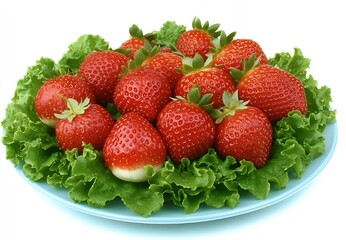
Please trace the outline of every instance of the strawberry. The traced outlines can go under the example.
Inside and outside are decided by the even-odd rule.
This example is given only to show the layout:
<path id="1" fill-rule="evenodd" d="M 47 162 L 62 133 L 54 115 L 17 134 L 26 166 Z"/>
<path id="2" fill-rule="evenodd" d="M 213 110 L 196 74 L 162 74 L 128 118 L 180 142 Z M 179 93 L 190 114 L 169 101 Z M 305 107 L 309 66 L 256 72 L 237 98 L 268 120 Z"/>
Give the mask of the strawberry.
<path id="1" fill-rule="evenodd" d="M 213 66 L 219 66 L 224 69 L 229 70 L 232 68 L 236 68 L 242 71 L 242 59 L 249 59 L 253 53 L 256 57 L 260 57 L 260 64 L 268 64 L 268 59 L 259 44 L 253 40 L 249 39 L 239 39 L 233 40 L 234 35 L 235 37 L 235 32 L 231 33 L 227 38 L 223 31 L 220 36 L 219 42 L 214 42 L 218 49 L 214 50 L 216 52 L 213 61 Z"/>
<path id="2" fill-rule="evenodd" d="M 239 98 L 250 101 L 250 105 L 260 108 L 267 116 L 271 122 L 275 122 L 287 116 L 288 113 L 293 110 L 299 110 L 302 114 L 306 114 L 307 110 L 307 104 L 305 92 L 303 84 L 298 78 L 286 71 L 270 65 L 259 65 L 258 60 L 252 56 L 249 61 L 243 61 L 243 72 L 236 69 L 231 69 L 233 78 L 239 81 L 237 87 L 239 94 Z"/>
<path id="3" fill-rule="evenodd" d="M 163 139 L 156 129 L 151 125 L 149 121 L 144 118 L 139 114 L 135 112 L 125 113 L 115 124 L 104 145 L 103 152 L 105 162 L 115 176 L 125 181 L 138 182 L 146 181 L 148 177 L 145 166 L 151 165 L 156 170 L 163 166 L 166 159 L 166 148 Z"/>
<path id="4" fill-rule="evenodd" d="M 161 47 L 160 50 L 161 53 L 174 53 L 172 49 L 167 47 Z"/>
<path id="5" fill-rule="evenodd" d="M 182 69 L 183 67 L 182 57 L 176 54 L 168 52 L 161 52 L 149 58 L 143 62 L 143 65 L 154 69 L 166 77 L 169 81 L 172 92 L 173 94 L 175 87 L 175 85 L 184 74 L 181 72 L 177 71 L 177 69 Z"/>
<path id="6" fill-rule="evenodd" d="M 116 87 L 114 93 L 114 102 L 118 109 L 122 114 L 133 111 L 136 111 L 150 121 L 154 121 L 160 111 L 164 106 L 170 100 L 171 92 L 170 86 L 168 80 L 154 69 L 146 67 L 141 67 L 125 74 Z"/>
<path id="7" fill-rule="evenodd" d="M 184 70 L 186 75 L 181 78 L 178 82 L 175 89 L 175 96 L 187 97 L 187 95 L 192 86 L 197 84 L 200 87 L 202 95 L 209 93 L 213 94 L 211 101 L 214 108 L 218 108 L 223 105 L 222 100 L 222 95 L 224 91 L 235 92 L 235 85 L 232 80 L 230 74 L 222 69 L 215 68 L 210 66 L 211 60 L 210 58 L 204 63 L 202 56 L 197 53 L 194 58 L 191 60 L 191 64 L 184 64 Z"/>
<path id="8" fill-rule="evenodd" d="M 141 48 L 144 47 L 145 43 L 144 37 L 143 33 L 141 29 L 139 29 L 137 25 L 133 24 L 129 29 L 129 31 L 131 38 L 122 43 L 120 47 L 122 49 L 131 50 L 131 51 L 128 55 L 129 58 L 134 59 L 134 56 L 137 51 Z"/>
<path id="9" fill-rule="evenodd" d="M 214 47 L 213 42 L 212 44 L 213 39 L 219 36 L 220 32 L 217 30 L 220 25 L 218 24 L 214 24 L 210 26 L 208 21 L 204 22 L 203 27 L 199 18 L 194 18 L 192 25 L 193 29 L 183 32 L 178 39 L 176 47 L 182 54 L 188 57 L 194 57 L 197 53 L 201 55 L 205 59 L 207 58 L 206 54 L 210 53 L 210 48 Z"/>
<path id="10" fill-rule="evenodd" d="M 110 114 L 104 108 L 97 104 L 89 104 L 89 99 L 87 98 L 79 104 L 75 99 L 67 99 L 67 103 L 68 109 L 63 111 L 61 114 L 55 114 L 56 117 L 60 119 L 56 126 L 56 137 L 61 148 L 65 151 L 77 148 L 79 153 L 82 153 L 83 149 L 83 142 L 86 144 L 90 144 L 97 150 L 102 150 L 104 143 L 110 132 L 114 124 L 114 121 Z"/>
<path id="11" fill-rule="evenodd" d="M 218 153 L 223 156 L 232 156 L 239 161 L 244 159 L 253 162 L 254 165 L 259 168 L 264 166 L 268 159 L 270 153 L 272 142 L 272 134 L 273 132 L 271 124 L 265 114 L 258 108 L 250 106 L 246 106 L 247 102 L 238 99 L 237 91 L 232 94 L 228 92 L 224 92 L 223 97 L 225 106 L 214 112 L 214 116 L 217 118 L 216 123 L 216 130 L 215 147 Z"/>
<path id="12" fill-rule="evenodd" d="M 113 101 L 112 97 L 115 87 L 119 80 L 119 76 L 122 72 L 122 66 L 127 65 L 128 61 L 128 57 L 120 53 L 114 51 L 106 50 L 107 51 L 95 52 L 91 53 L 86 57 L 81 65 L 77 75 L 85 81 L 92 88 L 96 98 L 96 102 L 102 105 L 106 105 L 108 103 Z"/>
<path id="13" fill-rule="evenodd" d="M 63 98 L 72 98 L 78 101 L 83 100 L 81 99 L 89 98 L 91 103 L 95 103 L 95 97 L 91 89 L 85 82 L 74 76 L 70 75 L 64 75 L 51 79 L 45 83 L 39 90 L 35 99 L 35 106 L 36 112 L 41 121 L 47 125 L 54 128 L 59 120 L 53 114 L 62 112 L 66 107 L 66 100 Z"/>
<path id="14" fill-rule="evenodd" d="M 161 134 L 167 146 L 168 152 L 175 163 L 179 163 L 184 157 L 194 160 L 206 153 L 211 146 L 212 148 L 215 135 L 215 125 L 213 120 L 206 110 L 201 107 L 209 102 L 211 97 L 211 94 L 204 95 L 201 99 L 200 94 L 200 90 L 197 84 L 189 92 L 187 100 L 180 97 L 174 101 L 169 102 L 162 110 L 159 114 L 157 121 L 157 128 Z M 211 108 L 211 104 L 204 106 L 207 110 Z"/>
<path id="15" fill-rule="evenodd" d="M 126 72 L 137 69 L 141 67 L 148 67 L 154 69 L 158 73 L 166 77 L 169 82 L 173 96 L 175 86 L 177 82 L 184 74 L 181 70 L 183 67 L 183 62 L 182 57 L 172 52 L 166 52 L 168 51 L 161 52 L 162 48 L 158 46 L 153 47 L 153 48 L 149 46 L 145 46 L 136 52 L 134 59 L 130 61 L 128 65 L 129 65 L 127 69 L 125 68 Z"/>

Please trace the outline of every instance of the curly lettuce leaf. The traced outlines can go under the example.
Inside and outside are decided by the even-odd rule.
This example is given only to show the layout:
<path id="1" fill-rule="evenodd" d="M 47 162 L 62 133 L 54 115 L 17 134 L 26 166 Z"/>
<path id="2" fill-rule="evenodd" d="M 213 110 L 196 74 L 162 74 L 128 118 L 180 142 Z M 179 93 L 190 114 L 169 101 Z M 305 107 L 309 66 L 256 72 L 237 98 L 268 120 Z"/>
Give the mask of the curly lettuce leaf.
<path id="1" fill-rule="evenodd" d="M 76 74 L 85 57 L 89 54 L 94 51 L 98 51 L 109 50 L 109 44 L 101 37 L 97 35 L 82 35 L 77 41 L 69 45 L 68 50 L 63 56 L 59 63 L 62 69 L 72 74 Z"/>
<path id="2" fill-rule="evenodd" d="M 150 189 L 156 192 L 159 192 L 164 195 L 167 201 L 172 201 L 176 205 L 184 208 L 185 213 L 190 213 L 194 212 L 199 208 L 200 204 L 206 201 L 209 197 L 211 193 L 216 195 L 214 184 L 220 181 L 222 174 L 217 171 L 222 161 L 217 155 L 215 151 L 211 149 L 208 154 L 207 154 L 197 161 L 192 162 L 186 158 L 182 159 L 181 164 L 177 165 L 173 164 L 169 159 L 166 163 L 164 167 L 155 173 L 149 180 L 150 185 Z M 221 200 L 211 200 L 209 205 L 219 205 L 216 202 Z M 229 195 L 224 197 L 229 199 Z"/>
<path id="3" fill-rule="evenodd" d="M 77 202 L 87 201 L 90 206 L 99 207 L 105 207 L 107 202 L 111 201 L 117 197 L 120 197 L 124 204 L 138 214 L 142 216 L 146 217 L 159 210 L 163 205 L 163 196 L 148 189 L 148 184 L 134 183 L 128 183 L 116 178 L 106 166 L 103 161 L 101 152 L 94 150 L 91 145 L 86 145 L 82 154 L 79 156 L 76 149 L 66 152 L 67 158 L 71 164 L 71 171 L 70 175 L 65 181 L 64 185 L 69 191 L 70 198 Z"/>
<path id="4" fill-rule="evenodd" d="M 185 32 L 186 28 L 184 25 L 179 25 L 175 23 L 177 22 L 171 21 L 166 21 L 160 29 L 156 34 L 156 44 L 168 47 L 175 47 L 178 39 L 183 32 Z"/>
<path id="5" fill-rule="evenodd" d="M 41 122 L 36 114 L 34 106 L 35 97 L 37 92 L 44 82 L 53 77 L 59 75 L 60 69 L 51 59 L 46 58 L 42 58 L 36 62 L 35 66 L 29 68 L 27 73 L 24 78 L 18 81 L 16 90 L 11 102 L 6 109 L 6 117 L 1 123 L 5 131 L 2 141 L 6 146 L 6 156 L 17 166 L 22 164 L 24 173 L 31 179 L 38 180 L 42 178 L 46 175 L 47 167 L 52 160 L 49 156 L 58 150 L 57 142 L 54 135 L 54 131 Z"/>
<path id="6" fill-rule="evenodd" d="M 149 180 L 150 188 L 156 192 L 160 192 L 164 195 L 166 200 L 171 200 L 175 205 L 183 207 L 185 213 L 193 213 L 204 203 L 209 206 L 220 208 L 226 205 L 231 208 L 235 207 L 240 201 L 240 195 L 238 191 L 238 184 L 237 176 L 247 175 L 255 169 L 253 164 L 244 160 L 239 165 L 233 157 L 229 157 L 222 159 L 218 156 L 214 149 L 210 149 L 209 152 L 196 161 L 191 161 L 186 158 L 182 159 L 181 164 L 177 165 L 173 164 L 170 160 L 166 162 L 165 166 L 154 174 Z"/>
<path id="7" fill-rule="evenodd" d="M 307 71 L 310 65 L 310 59 L 304 57 L 302 51 L 295 47 L 293 56 L 287 52 L 277 53 L 274 58 L 269 59 L 269 63 L 274 66 L 278 67 L 289 72 L 294 75 L 301 80 L 304 86 L 307 100 L 308 108 L 308 114 L 313 113 L 320 114 L 319 124 L 322 132 L 323 131 L 327 123 L 336 121 L 336 111 L 330 109 L 330 104 L 332 101 L 331 94 L 331 90 L 326 86 L 318 87 L 318 81 L 313 78 L 312 75 L 308 75 Z"/>
<path id="8" fill-rule="evenodd" d="M 269 64 L 280 68 L 285 70 L 289 72 L 295 76 L 301 79 L 306 77 L 307 71 L 307 70 L 310 66 L 310 59 L 304 57 L 301 50 L 295 47 L 293 57 L 290 53 L 286 52 L 279 53 L 275 54 L 274 58 L 269 59 Z"/>

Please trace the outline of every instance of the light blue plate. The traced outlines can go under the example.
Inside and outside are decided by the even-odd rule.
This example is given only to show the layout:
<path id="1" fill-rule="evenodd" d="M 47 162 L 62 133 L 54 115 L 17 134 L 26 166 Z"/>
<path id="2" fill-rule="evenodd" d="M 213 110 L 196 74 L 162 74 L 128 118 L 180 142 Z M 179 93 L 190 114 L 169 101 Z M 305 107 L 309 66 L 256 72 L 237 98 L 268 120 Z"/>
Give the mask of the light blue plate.
<path id="1" fill-rule="evenodd" d="M 208 207 L 202 207 L 196 212 L 192 214 L 184 214 L 183 209 L 172 205 L 163 207 L 160 211 L 147 218 L 144 218 L 135 214 L 122 203 L 119 199 L 112 202 L 105 208 L 94 208 L 87 205 L 88 204 L 74 203 L 69 196 L 67 190 L 63 189 L 56 189 L 45 183 L 32 182 L 25 177 L 20 168 L 18 171 L 31 185 L 44 194 L 50 197 L 59 203 L 84 213 L 103 218 L 126 222 L 153 224 L 177 224 L 202 222 L 232 217 L 244 214 L 268 207 L 285 199 L 301 190 L 313 180 L 325 167 L 331 158 L 336 147 L 338 131 L 336 122 L 327 126 L 323 134 L 325 136 L 326 152 L 322 155 L 311 162 L 301 179 L 290 178 L 286 188 L 282 190 L 271 190 L 269 196 L 264 200 L 258 200 L 251 196 L 241 197 L 240 204 L 233 209 L 226 207 L 217 209 Z"/>

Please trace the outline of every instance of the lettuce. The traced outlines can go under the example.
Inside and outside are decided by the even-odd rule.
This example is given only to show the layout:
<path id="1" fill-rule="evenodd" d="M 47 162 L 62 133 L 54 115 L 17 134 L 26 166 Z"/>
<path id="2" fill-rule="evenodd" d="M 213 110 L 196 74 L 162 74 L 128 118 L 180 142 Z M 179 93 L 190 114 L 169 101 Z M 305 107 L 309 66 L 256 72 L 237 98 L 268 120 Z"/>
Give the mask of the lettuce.
<path id="1" fill-rule="evenodd" d="M 203 205 L 218 208 L 225 207 L 234 208 L 240 203 L 242 194 L 248 192 L 258 199 L 265 199 L 273 187 L 277 189 L 284 189 L 291 177 L 300 178 L 311 161 L 325 152 L 324 138 L 322 133 L 328 123 L 336 120 L 334 110 L 330 110 L 331 92 L 329 88 L 325 86 L 319 88 L 317 82 L 312 76 L 307 74 L 310 60 L 304 57 L 300 49 L 295 49 L 293 56 L 286 52 L 276 54 L 274 58 L 270 58 L 270 64 L 286 70 L 298 77 L 304 85 L 307 97 L 309 110 L 306 116 L 301 115 L 298 111 L 293 111 L 285 118 L 274 125 L 274 140 L 270 158 L 266 166 L 257 170 L 252 163 L 245 160 L 238 162 L 231 156 L 223 159 L 212 149 L 198 160 L 192 161 L 186 158 L 177 166 L 168 158 L 163 168 L 156 172 L 148 167 L 149 180 L 145 183 L 130 183 L 117 179 L 105 165 L 102 156 L 102 152 L 96 151 L 89 145 L 85 145 L 83 153 L 79 155 L 76 150 L 63 152 L 58 146 L 54 130 L 43 124 L 37 117 L 34 107 L 34 100 L 37 92 L 44 82 L 49 79 L 64 73 L 76 73 L 82 61 L 86 55 L 93 51 L 109 49 L 108 43 L 99 36 L 84 35 L 71 45 L 58 63 L 48 58 L 42 58 L 36 62 L 35 66 L 28 68 L 27 74 L 18 83 L 14 96 L 6 110 L 6 117 L 1 123 L 5 131 L 2 141 L 6 147 L 7 158 L 16 166 L 20 166 L 27 177 L 33 181 L 45 181 L 53 187 L 61 187 L 67 189 L 70 197 L 75 202 L 85 202 L 94 207 L 104 207 L 118 197 L 129 208 L 143 217 L 147 217 L 161 209 L 165 203 L 170 202 L 177 206 L 182 207 L 187 214 L 195 212 Z M 166 23 L 158 35 L 158 43 L 165 45 L 172 44 L 175 40 L 178 33 L 185 30 L 174 23 Z M 164 38 L 164 32 L 176 29 L 171 37 Z M 112 113 L 117 116 L 116 108 L 109 106 Z"/>
<path id="2" fill-rule="evenodd" d="M 52 160 L 51 155 L 58 150 L 58 145 L 53 130 L 43 124 L 39 119 L 35 112 L 34 103 L 35 97 L 37 92 L 44 82 L 48 79 L 59 75 L 61 69 L 51 59 L 41 58 L 34 66 L 28 69 L 28 72 L 24 78 L 18 82 L 16 90 L 11 102 L 6 109 L 6 116 L 2 123 L 5 133 L 2 140 L 6 147 L 6 157 L 12 161 L 16 166 L 22 164 L 24 173 L 32 180 L 39 180 L 47 175 L 47 169 Z"/>
<path id="3" fill-rule="evenodd" d="M 304 57 L 301 50 L 295 47 L 294 51 L 294 55 L 292 57 L 288 52 L 277 53 L 274 58 L 269 59 L 269 63 L 274 66 L 278 67 L 287 71 L 299 78 L 302 82 L 304 86 L 306 94 L 308 106 L 308 116 L 312 113 L 319 115 L 316 117 L 321 118 L 317 122 L 321 131 L 323 131 L 325 127 L 328 122 L 334 122 L 336 119 L 336 110 L 330 111 L 330 104 L 332 100 L 331 95 L 331 90 L 326 86 L 318 87 L 318 82 L 311 75 L 307 75 L 307 70 L 309 67 L 310 59 Z"/>
<path id="4" fill-rule="evenodd" d="M 77 150 L 67 151 L 66 156 L 70 164 L 70 174 L 67 179 L 62 183 L 64 187 L 69 190 L 69 194 L 72 200 L 79 202 L 87 201 L 90 206 L 99 207 L 105 207 L 107 202 L 112 200 L 119 196 L 120 196 L 125 205 L 137 213 L 143 216 L 148 216 L 153 212 L 157 211 L 163 206 L 163 199 L 161 195 L 149 189 L 147 184 L 137 184 L 125 182 L 116 178 L 109 169 L 105 165 L 103 161 L 101 152 L 94 150 L 91 145 L 86 145 L 82 154 L 78 155 Z M 145 208 L 142 206 L 148 206 Z"/>
<path id="5" fill-rule="evenodd" d="M 175 47 L 178 39 L 180 35 L 184 32 L 185 32 L 186 28 L 185 26 L 176 24 L 174 21 L 169 21 L 165 23 L 164 23 L 160 30 L 156 34 L 156 44 L 168 47 Z"/>
<path id="6" fill-rule="evenodd" d="M 92 52 L 95 51 L 110 50 L 109 45 L 104 39 L 97 35 L 91 35 L 83 35 L 74 43 L 70 44 L 69 49 L 63 56 L 59 63 L 62 69 L 64 69 L 65 73 L 69 72 L 69 73 L 73 74 L 77 73 L 80 66 L 86 56 Z"/>

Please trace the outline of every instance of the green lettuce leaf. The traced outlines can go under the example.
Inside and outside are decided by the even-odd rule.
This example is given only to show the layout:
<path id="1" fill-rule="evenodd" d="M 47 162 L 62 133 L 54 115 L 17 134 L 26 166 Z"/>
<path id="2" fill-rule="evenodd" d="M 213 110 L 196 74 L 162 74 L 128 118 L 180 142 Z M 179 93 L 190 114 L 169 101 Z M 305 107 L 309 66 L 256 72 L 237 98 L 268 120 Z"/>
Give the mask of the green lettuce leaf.
<path id="1" fill-rule="evenodd" d="M 101 152 L 94 150 L 91 145 L 85 145 L 82 155 L 79 155 L 76 149 L 66 152 L 67 158 L 69 160 L 71 168 L 70 176 L 65 180 L 64 187 L 68 189 L 70 197 L 76 202 L 81 202 L 86 201 L 90 206 L 97 207 L 105 207 L 107 202 L 111 201 L 119 196 L 125 205 L 141 216 L 146 217 L 159 210 L 163 205 L 163 196 L 148 189 L 148 184 L 134 183 L 125 182 L 115 177 L 104 163 Z"/>
<path id="2" fill-rule="evenodd" d="M 46 176 L 50 162 L 52 161 L 51 155 L 58 150 L 58 146 L 54 131 L 41 122 L 36 114 L 34 103 L 37 92 L 46 80 L 59 75 L 61 69 L 51 59 L 41 58 L 34 67 L 29 68 L 27 73 L 24 78 L 18 81 L 16 90 L 11 102 L 6 109 L 6 117 L 1 123 L 5 131 L 2 141 L 6 146 L 6 155 L 16 166 L 23 165 L 23 171 L 31 180 L 38 180 Z"/>
<path id="3" fill-rule="evenodd" d="M 160 30 L 156 34 L 156 44 L 168 47 L 175 47 L 178 39 L 183 32 L 185 32 L 186 28 L 185 26 L 176 24 L 174 21 L 166 21 L 168 22 L 164 23 Z"/>
<path id="4" fill-rule="evenodd" d="M 269 59 L 269 64 L 280 68 L 285 70 L 289 72 L 295 76 L 301 79 L 306 77 L 307 71 L 310 65 L 310 59 L 304 57 L 301 50 L 295 47 L 293 57 L 290 53 L 286 52 L 279 53 L 275 54 L 274 58 Z"/>
<path id="5" fill-rule="evenodd" d="M 330 104 L 332 100 L 331 95 L 331 90 L 326 86 L 318 87 L 318 81 L 313 78 L 312 75 L 308 75 L 307 71 L 310 65 L 310 59 L 304 57 L 301 50 L 295 47 L 293 56 L 287 52 L 277 53 L 274 58 L 269 59 L 269 63 L 274 66 L 278 67 L 287 71 L 294 75 L 301 80 L 304 86 L 306 94 L 308 106 L 308 114 L 313 113 L 319 114 L 320 119 L 318 120 L 318 124 L 320 124 L 321 131 L 323 131 L 327 123 L 336 121 L 336 111 L 330 109 Z"/>
<path id="6" fill-rule="evenodd" d="M 215 151 L 211 149 L 208 154 L 207 154 L 197 161 L 192 162 L 186 158 L 182 159 L 181 164 L 177 165 L 173 164 L 169 159 L 165 164 L 165 166 L 155 173 L 149 180 L 150 186 L 149 188 L 155 192 L 158 192 L 165 196 L 165 200 L 173 201 L 175 205 L 183 207 L 186 213 L 190 213 L 194 212 L 199 208 L 200 204 L 204 202 L 209 198 L 210 192 L 215 189 L 214 184 L 219 181 L 223 174 L 218 173 L 218 169 L 219 165 L 222 161 L 217 155 Z M 212 206 L 213 201 L 209 202 Z M 216 190 L 212 193 L 215 194 Z"/>
<path id="7" fill-rule="evenodd" d="M 98 51 L 109 50 L 109 44 L 104 39 L 97 35 L 82 35 L 77 41 L 71 44 L 68 48 L 68 50 L 63 56 L 59 63 L 62 69 L 67 73 L 76 74 L 85 57 L 89 54 L 94 51 Z"/>

